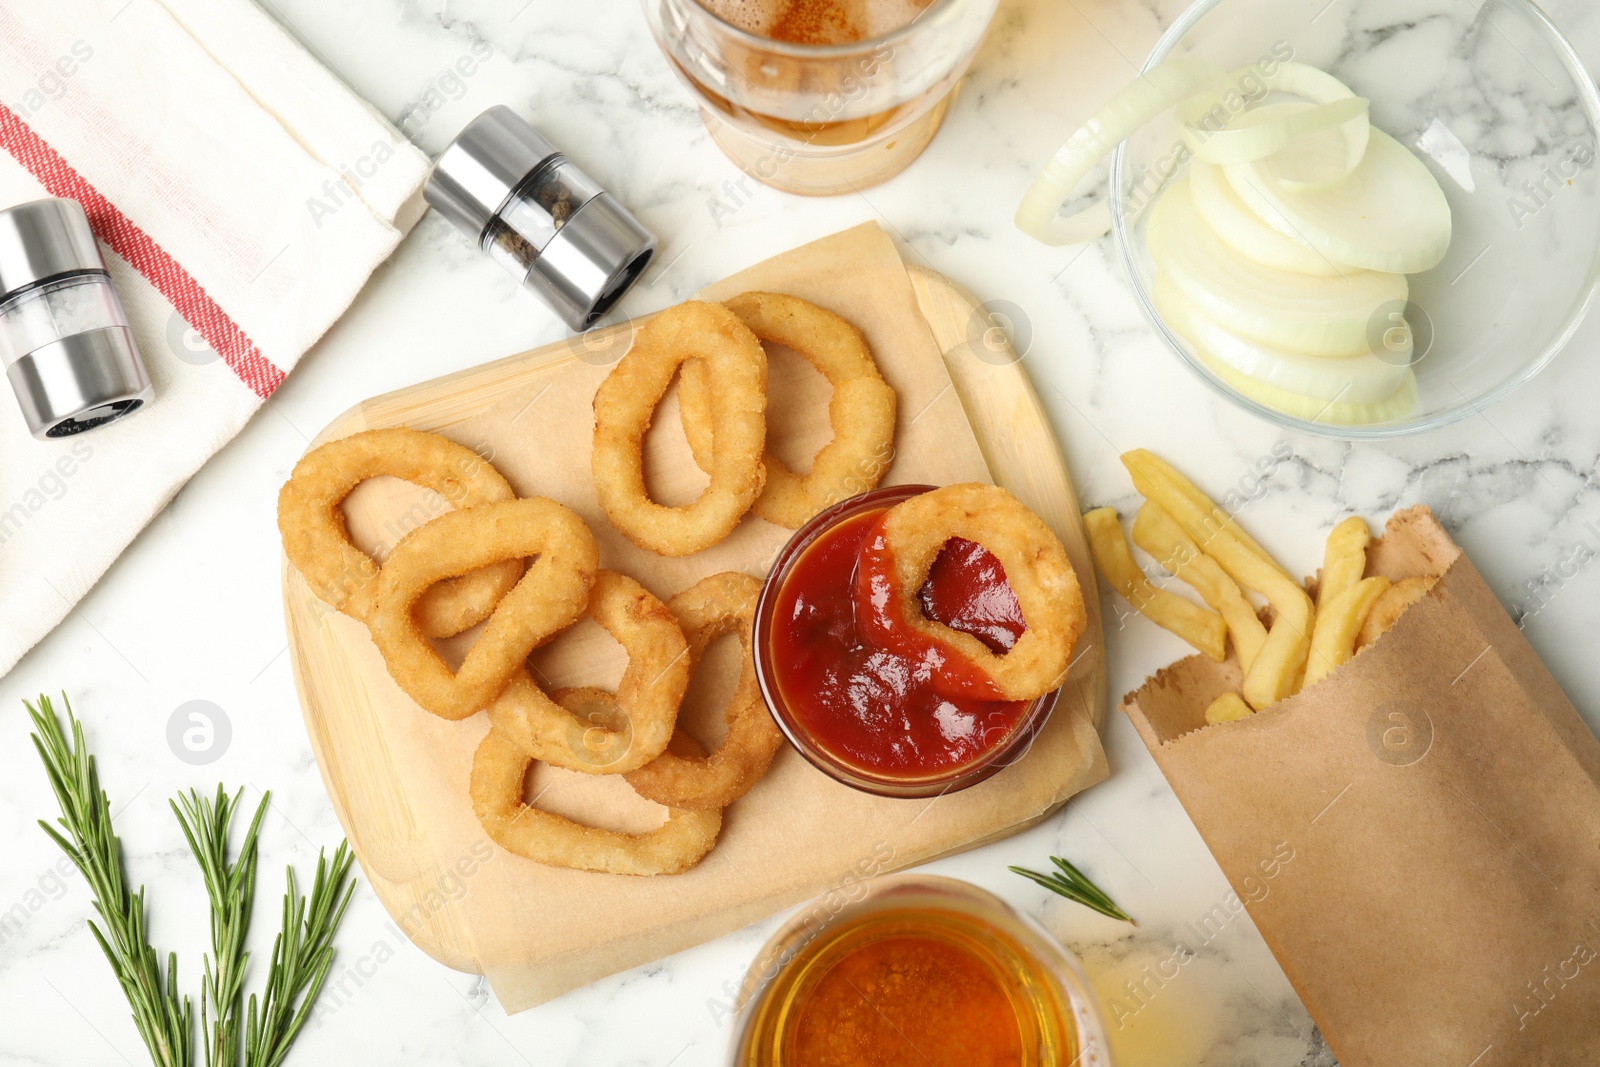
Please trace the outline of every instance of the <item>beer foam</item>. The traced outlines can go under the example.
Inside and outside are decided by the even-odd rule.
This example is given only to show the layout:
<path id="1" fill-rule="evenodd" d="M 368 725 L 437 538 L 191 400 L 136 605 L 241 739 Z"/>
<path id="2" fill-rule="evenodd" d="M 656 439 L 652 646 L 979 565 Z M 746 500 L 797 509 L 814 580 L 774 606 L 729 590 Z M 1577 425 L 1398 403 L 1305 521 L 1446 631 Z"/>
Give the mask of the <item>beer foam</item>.
<path id="1" fill-rule="evenodd" d="M 769 27 L 776 22 L 783 9 L 788 6 L 785 0 L 698 0 L 702 6 L 720 19 L 748 32 L 765 35 Z"/>
<path id="2" fill-rule="evenodd" d="M 884 35 L 911 23 L 933 0 L 699 0 L 702 6 L 723 20 L 749 32 L 792 43 L 828 45 L 854 42 Z"/>

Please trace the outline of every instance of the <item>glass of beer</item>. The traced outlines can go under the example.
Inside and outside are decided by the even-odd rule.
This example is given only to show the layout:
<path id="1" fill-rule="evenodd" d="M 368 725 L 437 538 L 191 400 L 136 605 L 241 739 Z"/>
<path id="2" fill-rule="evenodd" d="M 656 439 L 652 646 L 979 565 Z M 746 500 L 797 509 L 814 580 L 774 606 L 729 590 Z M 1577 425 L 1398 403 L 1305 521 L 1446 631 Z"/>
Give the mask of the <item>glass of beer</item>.
<path id="1" fill-rule="evenodd" d="M 1005 1063 L 1014 1067 L 1112 1067 L 1096 995 L 1074 957 L 1043 928 L 977 886 L 943 877 L 909 874 L 847 882 L 800 908 L 761 950 L 734 995 L 733 1067 L 801 1067 L 812 1064 L 914 1064 L 923 1067 Z"/>
<path id="2" fill-rule="evenodd" d="M 968 69 L 994 14 L 998 0 L 643 0 L 651 29 L 665 54 L 697 98 L 712 140 L 745 172 L 776 189 L 807 195 L 830 195 L 867 188 L 898 173 L 922 152 L 940 125 L 958 83 Z"/>

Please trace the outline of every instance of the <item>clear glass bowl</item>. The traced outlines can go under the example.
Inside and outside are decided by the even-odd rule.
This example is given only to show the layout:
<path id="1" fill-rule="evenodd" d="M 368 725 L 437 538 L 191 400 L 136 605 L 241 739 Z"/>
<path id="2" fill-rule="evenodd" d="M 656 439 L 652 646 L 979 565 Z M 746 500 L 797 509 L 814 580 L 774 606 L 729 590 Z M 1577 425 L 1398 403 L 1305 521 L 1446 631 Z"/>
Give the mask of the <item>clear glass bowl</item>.
<path id="1" fill-rule="evenodd" d="M 733 1062 L 736 1067 L 783 1067 L 794 1062 L 788 1053 L 798 1022 L 797 1005 L 842 954 L 870 939 L 908 932 L 958 943 L 985 961 L 1010 993 L 1025 1035 L 1023 1067 L 1112 1067 L 1097 999 L 1076 960 L 1049 932 L 985 890 L 958 880 L 928 875 L 910 874 L 878 877 L 866 882 L 848 882 L 801 907 L 758 953 L 738 990 Z"/>
<path id="2" fill-rule="evenodd" d="M 765 582 L 756 612 L 753 648 L 756 673 L 767 707 L 792 746 L 811 764 L 839 782 L 882 797 L 917 798 L 939 795 L 974 786 L 1024 757 L 1058 701 L 1059 691 L 1054 691 L 1031 702 L 1009 733 L 977 758 L 956 767 L 918 777 L 896 776 L 877 772 L 842 759 L 817 740 L 790 709 L 781 692 L 770 646 L 778 595 L 795 562 L 824 534 L 844 521 L 868 511 L 881 511 L 934 488 L 926 485 L 899 485 L 876 489 L 847 499 L 822 511 L 797 531 L 776 559 Z"/>
<path id="3" fill-rule="evenodd" d="M 1115 151 L 1111 174 L 1111 204 L 1116 247 L 1147 318 L 1179 358 L 1214 389 L 1257 416 L 1298 431 L 1348 439 L 1386 438 L 1436 429 L 1498 402 L 1545 367 L 1570 339 L 1593 301 L 1600 275 L 1600 93 L 1570 44 L 1539 7 L 1525 0 L 1409 0 L 1399 14 L 1391 4 L 1357 4 L 1347 0 L 1199 0 L 1167 30 L 1146 62 L 1146 70 L 1170 58 L 1198 58 L 1234 71 L 1291 49 L 1294 60 L 1327 70 L 1371 101 L 1371 121 L 1422 157 L 1444 190 L 1453 211 L 1453 244 L 1441 266 L 1412 278 L 1408 317 L 1416 340 L 1418 400 L 1410 415 L 1375 425 L 1343 425 L 1291 416 L 1244 396 L 1211 370 L 1155 310 L 1151 290 L 1154 271 L 1139 211 L 1154 200 L 1137 180 L 1169 170 L 1182 140 L 1171 113 L 1146 126 Z"/>

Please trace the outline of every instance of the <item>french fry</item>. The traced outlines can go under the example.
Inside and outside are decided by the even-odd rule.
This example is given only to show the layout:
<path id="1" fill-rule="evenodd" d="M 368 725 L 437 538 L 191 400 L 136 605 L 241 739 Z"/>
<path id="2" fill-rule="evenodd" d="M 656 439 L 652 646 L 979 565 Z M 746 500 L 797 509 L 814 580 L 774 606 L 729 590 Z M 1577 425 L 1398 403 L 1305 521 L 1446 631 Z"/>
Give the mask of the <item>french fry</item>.
<path id="1" fill-rule="evenodd" d="M 1248 534 L 1227 511 L 1220 507 L 1188 479 L 1163 459 L 1144 449 L 1137 449 L 1121 456 L 1124 465 L 1131 471 L 1134 463 L 1163 476 L 1176 492 L 1180 493 L 1206 516 L 1198 531 L 1191 531 L 1191 535 L 1203 551 L 1208 551 L 1207 542 L 1214 531 L 1226 531 L 1286 578 L 1291 577 L 1259 543 Z"/>
<path id="2" fill-rule="evenodd" d="M 1352 516 L 1336 525 L 1327 538 L 1323 565 L 1318 585 L 1316 604 L 1319 615 L 1341 594 L 1361 581 L 1366 567 L 1366 550 L 1371 538 L 1370 530 L 1365 520 L 1358 516 Z"/>
<path id="3" fill-rule="evenodd" d="M 1332 598 L 1326 609 L 1318 611 L 1303 686 L 1313 685 L 1353 656 L 1356 638 L 1374 604 L 1390 587 L 1389 579 L 1379 576 L 1363 579 Z"/>
<path id="4" fill-rule="evenodd" d="M 1394 625 L 1409 606 L 1423 598 L 1436 582 L 1436 578 L 1429 576 L 1417 576 L 1403 579 L 1393 583 L 1375 602 L 1362 625 L 1354 646 L 1358 651 L 1370 644 Z"/>
<path id="5" fill-rule="evenodd" d="M 1244 719 L 1253 714 L 1253 710 L 1238 693 L 1231 692 L 1221 695 L 1206 708 L 1205 721 L 1209 724 L 1213 724 Z"/>
<path id="6" fill-rule="evenodd" d="M 1089 541 L 1098 566 L 1115 589 L 1141 614 L 1180 637 L 1214 661 L 1221 662 L 1225 659 L 1227 627 L 1222 617 L 1151 583 L 1135 562 L 1114 508 L 1105 507 L 1085 513 L 1084 520 Z"/>
<path id="7" fill-rule="evenodd" d="M 1147 501 L 1138 511 L 1132 530 L 1133 542 L 1153 557 L 1171 573 L 1191 586 L 1209 606 L 1222 615 L 1232 639 L 1242 670 L 1248 672 L 1267 637 L 1266 629 L 1235 581 L 1227 575 L 1215 560 L 1203 554 L 1177 521 L 1157 504 Z"/>
<path id="8" fill-rule="evenodd" d="M 1200 494 L 1168 465 L 1143 449 L 1124 454 L 1122 459 L 1138 490 L 1173 516 L 1207 556 L 1211 556 L 1240 585 L 1264 595 L 1278 615 L 1240 688 L 1243 698 L 1258 710 L 1292 694 L 1309 652 L 1314 611 L 1309 595 L 1279 566 L 1236 532 L 1236 526 L 1214 503 Z"/>

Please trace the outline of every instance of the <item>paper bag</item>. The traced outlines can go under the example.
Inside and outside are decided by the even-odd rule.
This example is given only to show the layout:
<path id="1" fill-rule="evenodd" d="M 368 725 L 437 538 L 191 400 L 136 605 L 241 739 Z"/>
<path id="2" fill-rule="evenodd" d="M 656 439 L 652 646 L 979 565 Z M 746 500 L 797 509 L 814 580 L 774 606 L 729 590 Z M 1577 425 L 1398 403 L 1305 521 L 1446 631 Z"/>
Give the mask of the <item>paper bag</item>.
<path id="1" fill-rule="evenodd" d="M 1320 683 L 1243 721 L 1206 726 L 1203 711 L 1214 697 L 1240 685 L 1238 666 L 1191 656 L 1153 677 L 1122 704 L 1343 1067 L 1549 1067 L 1600 1064 L 1600 746 L 1470 562 L 1423 506 L 1395 515 L 1369 553 L 1368 572 L 1396 579 L 1421 574 L 1440 576 L 1427 596 L 1407 610 L 1391 630 Z"/>

